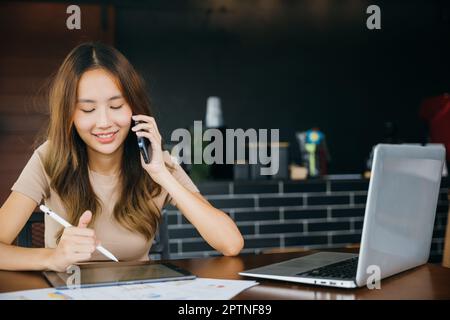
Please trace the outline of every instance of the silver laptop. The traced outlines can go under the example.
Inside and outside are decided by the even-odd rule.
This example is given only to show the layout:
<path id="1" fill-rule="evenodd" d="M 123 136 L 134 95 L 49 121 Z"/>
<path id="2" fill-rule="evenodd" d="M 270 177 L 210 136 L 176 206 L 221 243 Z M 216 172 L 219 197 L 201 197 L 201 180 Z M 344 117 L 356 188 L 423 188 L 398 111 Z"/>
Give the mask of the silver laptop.
<path id="1" fill-rule="evenodd" d="M 446 149 L 440 145 L 427 146 L 395 145 L 380 144 L 376 146 L 366 206 L 359 254 L 332 252 L 320 252 L 278 263 L 238 273 L 243 276 L 289 281 L 317 285 L 350 288 L 365 286 L 368 280 L 376 270 L 382 279 L 409 269 L 426 263 L 429 257 L 437 203 Z"/>

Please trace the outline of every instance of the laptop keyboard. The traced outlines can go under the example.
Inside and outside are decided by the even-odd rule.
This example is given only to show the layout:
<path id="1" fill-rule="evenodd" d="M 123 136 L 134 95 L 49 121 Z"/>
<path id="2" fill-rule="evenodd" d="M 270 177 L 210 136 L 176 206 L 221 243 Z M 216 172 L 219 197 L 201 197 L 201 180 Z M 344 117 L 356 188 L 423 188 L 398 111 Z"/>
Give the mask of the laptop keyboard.
<path id="1" fill-rule="evenodd" d="M 307 272 L 296 274 L 299 276 L 305 277 L 320 278 L 327 278 L 350 279 L 354 279 L 356 276 L 358 261 L 358 256 L 353 258 L 349 259 L 336 263 L 332 264 L 326 266 L 311 270 Z"/>

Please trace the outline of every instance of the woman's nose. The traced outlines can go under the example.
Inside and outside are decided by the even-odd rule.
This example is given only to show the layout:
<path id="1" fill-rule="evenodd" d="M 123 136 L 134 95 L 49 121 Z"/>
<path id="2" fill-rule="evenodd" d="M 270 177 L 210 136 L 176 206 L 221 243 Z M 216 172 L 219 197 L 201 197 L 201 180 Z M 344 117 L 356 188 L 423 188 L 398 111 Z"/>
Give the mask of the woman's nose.
<path id="1" fill-rule="evenodd" d="M 100 108 L 97 120 L 97 126 L 101 128 L 104 127 L 109 127 L 111 122 L 110 118 L 108 114 L 107 108 Z"/>

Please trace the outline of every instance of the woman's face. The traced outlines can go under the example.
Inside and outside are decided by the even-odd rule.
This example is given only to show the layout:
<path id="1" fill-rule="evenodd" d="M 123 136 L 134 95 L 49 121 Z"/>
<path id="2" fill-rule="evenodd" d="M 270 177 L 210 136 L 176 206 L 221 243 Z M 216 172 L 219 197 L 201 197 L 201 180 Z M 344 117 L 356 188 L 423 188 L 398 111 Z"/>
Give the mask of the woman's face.
<path id="1" fill-rule="evenodd" d="M 124 98 L 112 75 L 103 69 L 93 69 L 95 70 L 86 71 L 79 80 L 77 91 L 77 102 L 73 120 L 75 128 L 82 139 L 90 150 L 105 155 L 110 155 L 118 151 L 127 137 L 131 123 L 132 110 Z"/>

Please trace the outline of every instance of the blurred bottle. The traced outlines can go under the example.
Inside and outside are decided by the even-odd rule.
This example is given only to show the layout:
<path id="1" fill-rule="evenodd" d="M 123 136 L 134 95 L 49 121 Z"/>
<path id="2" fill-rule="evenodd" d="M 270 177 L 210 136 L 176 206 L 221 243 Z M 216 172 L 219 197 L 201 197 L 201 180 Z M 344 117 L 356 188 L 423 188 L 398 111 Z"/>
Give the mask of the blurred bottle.
<path id="1" fill-rule="evenodd" d="M 229 164 L 226 164 L 226 127 L 223 115 L 221 99 L 216 96 L 210 96 L 207 100 L 206 114 L 205 119 L 205 129 L 216 129 L 220 131 L 222 135 L 223 146 L 219 146 L 222 150 L 223 160 L 223 164 L 215 163 L 209 166 L 209 174 L 211 179 L 220 180 L 229 180 L 233 179 L 233 165 Z M 207 142 L 203 145 L 205 146 L 210 143 L 212 143 L 215 141 L 210 141 L 212 142 Z"/>
<path id="2" fill-rule="evenodd" d="M 205 124 L 206 128 L 222 128 L 224 125 L 223 115 L 222 113 L 221 102 L 220 98 L 215 96 L 212 96 L 207 99 L 207 108 L 206 113 Z"/>
<path id="3" fill-rule="evenodd" d="M 296 135 L 300 148 L 301 157 L 302 161 L 302 165 L 307 169 L 308 173 L 308 177 L 315 177 L 322 176 L 327 174 L 328 163 L 330 160 L 328 149 L 325 139 L 325 135 L 317 128 L 313 128 L 304 132 L 297 132 Z"/>

